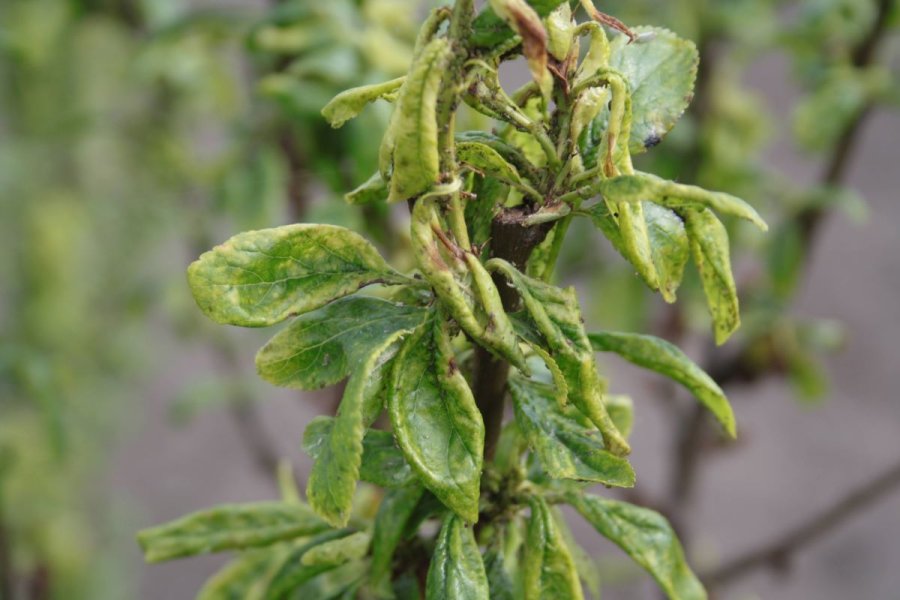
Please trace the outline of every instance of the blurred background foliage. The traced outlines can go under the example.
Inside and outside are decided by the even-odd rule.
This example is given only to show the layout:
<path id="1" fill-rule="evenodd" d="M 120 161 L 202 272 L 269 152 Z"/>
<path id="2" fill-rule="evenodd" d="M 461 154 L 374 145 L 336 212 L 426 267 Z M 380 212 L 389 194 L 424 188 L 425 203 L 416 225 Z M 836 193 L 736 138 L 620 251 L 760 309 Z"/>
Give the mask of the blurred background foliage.
<path id="1" fill-rule="evenodd" d="M 161 0 L 3 0 L 0 4 L 0 386 L 0 598 L 134 598 L 120 550 L 132 544 L 130 514 L 141 507 L 123 506 L 102 480 L 112 449 L 128 431 L 119 426 L 141 401 L 157 360 L 153 339 L 159 327 L 208 347 L 215 367 L 195 373 L 172 402 L 173 425 L 188 423 L 208 408 L 228 410 L 259 466 L 272 472 L 278 459 L 254 411 L 264 393 L 239 365 L 241 337 L 202 320 L 170 265 L 184 263 L 233 232 L 303 220 L 340 224 L 366 231 L 402 267 L 406 241 L 386 207 L 351 207 L 340 198 L 374 173 L 379 139 L 388 115 L 387 106 L 375 106 L 340 130 L 331 130 L 318 112 L 340 90 L 404 74 L 419 19 L 431 2 L 416 0 L 351 0 L 260 2 Z M 678 305 L 664 305 L 648 292 L 625 264 L 587 232 L 569 237 L 559 278 L 572 280 L 599 301 L 585 305 L 588 320 L 607 329 L 649 330 L 706 353 L 706 367 L 724 384 L 752 382 L 771 375 L 787 377 L 804 403 L 822 397 L 828 383 L 819 356 L 839 348 L 845 335 L 839 322 L 795 317 L 791 308 L 823 218 L 836 209 L 864 220 L 866 201 L 846 185 L 845 176 L 862 121 L 876 109 L 900 106 L 897 60 L 898 7 L 892 0 L 669 0 L 608 0 L 601 8 L 627 22 L 665 25 L 697 43 L 702 59 L 695 99 L 687 115 L 656 152 L 647 154 L 648 172 L 745 197 L 775 226 L 767 237 L 745 235 L 739 223 L 731 231 L 745 323 L 735 340 L 714 354 L 698 280 L 687 279 Z M 822 165 L 810 185 L 766 162 L 766 146 L 778 124 L 743 74 L 764 55 L 786 56 L 801 94 L 790 108 L 794 143 Z M 673 487 L 662 503 L 678 526 L 689 492 L 681 488 L 705 426 L 699 413 L 687 412 L 672 420 L 689 458 L 673 462 Z"/>

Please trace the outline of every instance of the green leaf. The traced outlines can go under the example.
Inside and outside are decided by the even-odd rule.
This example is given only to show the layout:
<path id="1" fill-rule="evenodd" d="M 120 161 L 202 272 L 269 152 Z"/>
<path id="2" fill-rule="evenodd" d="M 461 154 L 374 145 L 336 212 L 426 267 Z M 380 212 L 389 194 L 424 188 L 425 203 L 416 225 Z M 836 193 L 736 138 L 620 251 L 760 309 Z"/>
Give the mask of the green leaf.
<path id="1" fill-rule="evenodd" d="M 592 350 L 585 331 L 574 288 L 562 289 L 526 276 L 510 264 L 499 259 L 491 259 L 487 264 L 488 269 L 502 272 L 513 284 L 523 301 L 526 311 L 545 340 L 545 345 L 566 379 L 569 400 L 594 423 L 601 432 L 606 449 L 616 455 L 624 455 L 630 451 L 628 444 L 618 431 L 606 411 L 603 398 L 604 384 L 597 372 Z"/>
<path id="2" fill-rule="evenodd" d="M 638 27 L 632 29 L 640 38 L 632 44 L 625 35 L 616 35 L 611 42 L 610 66 L 624 75 L 630 86 L 632 109 L 632 119 L 630 148 L 631 154 L 637 154 L 659 143 L 685 111 L 692 98 L 699 61 L 697 49 L 692 42 L 680 38 L 666 29 L 654 27 Z"/>
<path id="3" fill-rule="evenodd" d="M 671 209 L 690 208 L 710 208 L 720 214 L 733 216 L 750 221 L 765 232 L 767 225 L 752 206 L 739 198 L 723 192 L 711 192 L 696 186 L 676 183 L 651 174 L 638 172 L 633 174 L 621 175 L 600 181 L 597 185 L 597 190 L 606 200 L 621 203 L 626 202 L 635 205 L 644 201 L 649 201 Z"/>
<path id="4" fill-rule="evenodd" d="M 247 552 L 228 564 L 207 581 L 197 595 L 197 600 L 266 600 L 264 593 L 273 571 L 281 562 L 284 558 L 284 549 Z"/>
<path id="5" fill-rule="evenodd" d="M 357 591 L 362 584 L 368 567 L 367 560 L 358 560 L 345 563 L 338 567 L 329 569 L 306 582 L 301 586 L 292 591 L 291 599 L 339 600 L 355 600 Z"/>
<path id="6" fill-rule="evenodd" d="M 499 530 L 494 537 L 492 545 L 488 547 L 484 557 L 484 562 L 488 580 L 491 600 L 515 600 L 522 597 L 521 591 L 522 583 L 520 559 L 520 550 L 524 542 L 523 527 L 521 518 L 517 516 L 504 523 L 496 525 Z"/>
<path id="7" fill-rule="evenodd" d="M 690 242 L 692 255 L 699 271 L 702 284 L 713 321 L 716 343 L 722 345 L 740 325 L 739 303 L 734 279 L 731 271 L 729 241 L 727 231 L 724 226 L 709 209 L 684 209 L 678 212 L 684 220 Z"/>
<path id="8" fill-rule="evenodd" d="M 674 600 L 705 600 L 707 596 L 702 585 L 686 563 L 681 545 L 665 518 L 651 510 L 626 503 L 589 495 L 571 494 L 568 501 L 601 534 L 623 549 L 632 559 L 649 572 L 668 596 Z"/>
<path id="9" fill-rule="evenodd" d="M 373 429 L 368 429 L 363 440 L 363 453 L 359 473 L 359 479 L 389 489 L 399 488 L 416 481 L 416 477 L 390 432 Z M 305 451 L 317 461 L 323 446 L 330 437 L 335 418 L 324 416 L 317 416 L 307 426 L 304 433 L 303 447 Z"/>
<path id="10" fill-rule="evenodd" d="M 349 561 L 363 558 L 367 554 L 372 536 L 366 532 L 355 532 L 343 537 L 321 543 L 311 548 L 302 555 L 301 562 L 304 566 L 322 566 L 333 567 L 341 565 Z"/>
<path id="11" fill-rule="evenodd" d="M 651 255 L 658 277 L 660 292 L 665 300 L 670 303 L 676 301 L 676 292 L 682 280 L 685 265 L 689 257 L 689 244 L 683 223 L 675 212 L 648 202 L 643 202 L 643 209 L 650 242 Z"/>
<path id="12" fill-rule="evenodd" d="M 734 414 L 724 393 L 717 383 L 678 348 L 667 341 L 650 335 L 614 332 L 590 333 L 589 338 L 595 350 L 616 353 L 632 363 L 662 374 L 683 385 L 716 417 L 731 437 L 736 437 L 736 428 Z"/>
<path id="13" fill-rule="evenodd" d="M 370 571 L 370 585 L 379 597 L 389 596 L 390 585 L 394 553 L 401 539 L 406 525 L 423 494 L 423 488 L 419 485 L 411 485 L 389 491 L 385 494 L 375 518 L 372 542 L 372 561 Z"/>
<path id="14" fill-rule="evenodd" d="M 533 498 L 530 502 L 531 514 L 528 521 L 526 542 L 522 568 L 525 580 L 524 585 L 524 600 L 540 600 L 545 597 L 562 600 L 583 600 L 583 594 L 572 556 L 547 504 L 542 498 Z"/>
<path id="15" fill-rule="evenodd" d="M 491 49 L 511 39 L 515 34 L 511 28 L 488 6 L 474 19 L 472 26 L 472 32 L 470 36 L 470 42 L 476 47 L 482 49 Z M 566 0 L 529 0 L 528 3 L 540 17 L 546 17 Z"/>
<path id="16" fill-rule="evenodd" d="M 311 390 L 336 383 L 348 375 L 352 365 L 359 364 L 396 332 L 412 330 L 424 321 L 428 310 L 365 296 L 353 296 L 332 303 L 318 310 L 300 316 L 270 340 L 256 355 L 256 364 L 259 375 L 272 384 L 284 387 Z"/>
<path id="17" fill-rule="evenodd" d="M 484 438 L 484 425 L 468 384 L 456 365 L 446 322 L 439 316 L 422 326 L 405 340 L 394 362 L 388 403 L 395 436 L 404 454 L 424 485 L 447 506 L 469 522 L 477 521 Z"/>
<path id="18" fill-rule="evenodd" d="M 329 435 L 321 444 L 307 483 L 307 497 L 312 508 L 335 527 L 343 527 L 348 523 L 363 455 L 363 439 L 367 428 L 378 416 L 382 407 L 382 393 L 386 384 L 388 368 L 399 347 L 399 340 L 411 330 L 399 330 L 387 337 L 352 374 L 346 387 Z"/>
<path id="19" fill-rule="evenodd" d="M 629 396 L 623 395 L 609 394 L 605 397 L 607 411 L 618 429 L 626 439 L 629 437 L 633 427 L 634 416 L 633 411 L 633 401 Z"/>
<path id="20" fill-rule="evenodd" d="M 449 42 L 443 38 L 434 38 L 425 48 L 412 67 L 395 108 L 396 119 L 390 127 L 393 138 L 393 168 L 389 198 L 391 202 L 407 200 L 431 189 L 439 179 L 438 125 L 436 113 L 438 92 L 452 54 Z"/>
<path id="21" fill-rule="evenodd" d="M 380 99 L 386 99 L 393 100 L 406 79 L 404 76 L 386 82 L 358 87 L 343 91 L 336 96 L 322 109 L 321 113 L 333 128 L 340 128 L 347 121 L 357 116 L 368 104 Z"/>
<path id="22" fill-rule="evenodd" d="M 458 160 L 466 165 L 487 176 L 493 177 L 511 183 L 521 183 L 521 178 L 515 167 L 504 159 L 498 152 L 489 146 L 479 142 L 468 141 L 457 143 L 456 148 Z"/>
<path id="23" fill-rule="evenodd" d="M 167 524 L 143 530 L 138 535 L 138 540 L 144 552 L 146 561 L 152 563 L 193 555 L 270 545 L 280 541 L 315 534 L 328 529 L 328 525 L 303 504 L 269 502 L 239 505 L 225 505 L 186 516 Z"/>
<path id="24" fill-rule="evenodd" d="M 354 205 L 364 205 L 378 203 L 386 201 L 388 194 L 388 188 L 387 184 L 382 177 L 380 172 L 376 171 L 368 180 L 361 184 L 353 190 L 347 193 L 344 197 L 347 202 Z"/>
<path id="25" fill-rule="evenodd" d="M 188 280 L 196 302 L 204 313 L 216 322 L 250 327 L 267 326 L 315 309 L 372 283 L 399 283 L 403 278 L 388 266 L 372 245 L 359 235 L 345 228 L 328 225 L 297 224 L 276 228 L 240 233 L 202 256 L 188 267 Z"/>
<path id="26" fill-rule="evenodd" d="M 489 588 L 482 558 L 472 530 L 457 516 L 451 513 L 447 515 L 437 539 L 427 577 L 426 590 L 426 600 L 489 600 Z"/>
<path id="27" fill-rule="evenodd" d="M 597 563 L 593 559 L 579 544 L 572 533 L 561 510 L 555 506 L 551 506 L 550 510 L 559 534 L 568 548 L 579 577 L 590 592 L 593 598 L 600 598 L 600 575 Z"/>
<path id="28" fill-rule="evenodd" d="M 280 563 L 277 570 L 273 572 L 267 582 L 263 595 L 259 600 L 278 600 L 289 597 L 295 589 L 323 573 L 333 569 L 335 565 L 306 565 L 302 561 L 306 553 L 320 545 L 348 536 L 348 530 L 329 530 L 308 540 L 304 540 L 295 544 L 289 551 Z"/>
<path id="29" fill-rule="evenodd" d="M 627 460 L 608 452 L 603 446 L 602 439 L 560 408 L 554 398 L 554 389 L 548 385 L 513 376 L 509 382 L 517 422 L 530 447 L 534 450 L 547 474 L 558 479 L 570 479 L 597 482 L 612 486 L 629 487 L 634 485 L 635 475 Z"/>
<path id="30" fill-rule="evenodd" d="M 565 60 L 573 43 L 573 36 L 575 24 L 572 18 L 572 13 L 570 5 L 564 2 L 547 17 L 546 22 L 546 26 L 548 37 L 548 53 L 557 60 L 561 62 Z"/>

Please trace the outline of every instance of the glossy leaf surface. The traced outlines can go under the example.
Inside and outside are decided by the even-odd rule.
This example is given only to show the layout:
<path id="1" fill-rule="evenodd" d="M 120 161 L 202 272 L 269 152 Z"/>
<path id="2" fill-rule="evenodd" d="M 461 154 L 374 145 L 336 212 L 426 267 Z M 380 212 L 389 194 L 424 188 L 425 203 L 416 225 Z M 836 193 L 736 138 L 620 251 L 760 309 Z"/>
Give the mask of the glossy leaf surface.
<path id="1" fill-rule="evenodd" d="M 530 381 L 520 377 L 512 377 L 509 383 L 517 422 L 530 447 L 536 452 L 545 470 L 554 478 L 591 481 L 613 486 L 629 487 L 634 485 L 634 472 L 626 459 L 616 456 L 605 449 L 599 435 L 579 422 L 577 418 L 560 409 L 554 398 L 554 390 L 546 384 Z"/>
<path id="2" fill-rule="evenodd" d="M 388 266 L 372 245 L 359 235 L 345 228 L 328 225 L 297 224 L 276 228 L 240 233 L 202 256 L 188 267 L 188 280 L 197 305 L 214 321 L 227 324 L 256 327 L 272 325 L 292 316 L 314 310 L 340 297 L 353 293 L 363 286 L 379 282 L 397 282 L 400 276 Z"/>
<path id="3" fill-rule="evenodd" d="M 650 573 L 660 586 L 672 600 L 703 600 L 707 597 L 703 586 L 687 565 L 681 545 L 668 522 L 659 514 L 651 510 L 622 502 L 590 495 L 572 495 L 569 501 L 576 509 L 597 531 L 624 550 L 631 558 Z"/>
<path id="4" fill-rule="evenodd" d="M 352 367 L 364 361 L 372 351 L 398 332 L 413 329 L 423 322 L 427 313 L 425 309 L 399 304 L 373 297 L 353 296 L 332 303 L 320 309 L 297 318 L 267 343 L 256 355 L 256 364 L 259 375 L 268 382 L 283 387 L 312 390 L 336 383 L 348 375 Z"/>
<path id="5" fill-rule="evenodd" d="M 489 596 L 488 582 L 480 551 L 474 537 L 472 528 L 467 526 L 464 521 L 454 514 L 449 514 L 445 519 L 437 540 L 427 577 L 426 600 L 488 600 Z"/>
<path id="6" fill-rule="evenodd" d="M 478 505 L 484 438 L 484 425 L 468 384 L 456 365 L 445 323 L 439 318 L 434 318 L 406 338 L 395 360 L 388 403 L 394 434 L 404 454 L 424 485 L 446 505 L 467 521 L 474 522 L 478 520 Z"/>
<path id="7" fill-rule="evenodd" d="M 697 399 L 712 412 L 732 438 L 737 434 L 734 415 L 730 405 L 723 391 L 714 380 L 676 346 L 663 339 L 648 335 L 616 332 L 589 333 L 589 338 L 595 350 L 615 353 L 635 364 L 662 374 L 680 383 L 695 395 Z"/>

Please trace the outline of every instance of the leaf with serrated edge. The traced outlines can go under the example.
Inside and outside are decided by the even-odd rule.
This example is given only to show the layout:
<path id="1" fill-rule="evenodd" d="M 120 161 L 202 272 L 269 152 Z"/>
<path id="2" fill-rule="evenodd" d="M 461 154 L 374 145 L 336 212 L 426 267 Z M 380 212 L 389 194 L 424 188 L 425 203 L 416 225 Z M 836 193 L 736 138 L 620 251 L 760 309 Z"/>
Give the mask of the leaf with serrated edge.
<path id="1" fill-rule="evenodd" d="M 677 347 L 665 340 L 649 335 L 615 332 L 590 333 L 589 338 L 595 350 L 616 353 L 632 363 L 665 375 L 684 386 L 707 408 L 712 412 L 731 437 L 736 437 L 736 428 L 734 414 L 724 393 L 714 380 L 689 358 Z"/>
<path id="2" fill-rule="evenodd" d="M 424 321 L 428 310 L 365 296 L 352 296 L 332 303 L 318 310 L 300 316 L 270 340 L 256 355 L 257 372 L 266 381 L 282 387 L 311 390 L 336 383 L 347 376 L 352 366 L 366 359 L 373 350 L 398 331 L 412 330 Z"/>
<path id="3" fill-rule="evenodd" d="M 438 92 L 452 52 L 449 42 L 442 38 L 435 38 L 425 47 L 413 66 L 395 108 L 396 119 L 392 124 L 393 146 L 391 183 L 389 201 L 393 202 L 407 200 L 431 189 L 439 179 L 438 128 L 436 113 Z"/>
<path id="4" fill-rule="evenodd" d="M 671 209 L 690 208 L 709 208 L 720 214 L 734 216 L 752 222 L 765 232 L 767 225 L 754 208 L 740 198 L 721 192 L 711 192 L 697 186 L 676 183 L 651 174 L 638 172 L 633 174 L 620 175 L 598 182 L 597 190 L 605 199 L 619 203 L 626 202 L 633 204 L 649 201 Z"/>
<path id="5" fill-rule="evenodd" d="M 238 505 L 225 505 L 191 514 L 166 524 L 143 530 L 138 535 L 138 540 L 144 552 L 146 561 L 152 563 L 193 555 L 271 545 L 277 542 L 318 533 L 328 528 L 327 523 L 314 514 L 310 508 L 302 504 L 269 502 Z"/>
<path id="6" fill-rule="evenodd" d="M 232 561 L 207 580 L 197 596 L 197 600 L 267 600 L 264 594 L 266 585 L 274 570 L 284 558 L 284 549 L 266 550 L 247 552 Z"/>
<path id="7" fill-rule="evenodd" d="M 340 128 L 347 121 L 357 116 L 368 104 L 380 99 L 392 99 L 403 84 L 406 78 L 404 76 L 385 82 L 357 87 L 343 91 L 333 98 L 320 112 L 333 128 Z"/>
<path id="8" fill-rule="evenodd" d="M 388 400 L 388 405 L 395 436 L 404 454 L 424 485 L 447 506 L 469 522 L 477 521 L 484 438 L 484 427 L 481 416 L 465 378 L 456 365 L 446 323 L 439 315 L 405 339 L 394 363 Z"/>
<path id="9" fill-rule="evenodd" d="M 334 565 L 315 565 L 311 566 L 303 564 L 302 560 L 306 553 L 317 546 L 348 536 L 348 530 L 329 530 L 312 538 L 298 542 L 291 548 L 280 564 L 278 569 L 274 571 L 268 581 L 261 600 L 280 600 L 288 597 L 293 590 L 321 574 L 334 568 Z"/>
<path id="10" fill-rule="evenodd" d="M 427 577 L 426 588 L 426 600 L 489 600 L 488 583 L 480 551 L 474 537 L 472 528 L 467 526 L 457 515 L 450 513 L 445 519 L 437 539 Z"/>
<path id="11" fill-rule="evenodd" d="M 632 29 L 638 36 L 638 41 L 631 43 L 626 35 L 617 35 L 611 39 L 610 66 L 624 75 L 629 84 L 631 94 L 633 119 L 629 146 L 632 154 L 637 154 L 659 143 L 685 111 L 692 98 L 699 60 L 696 48 L 692 42 L 680 38 L 670 31 L 656 27 L 637 27 Z"/>
<path id="12" fill-rule="evenodd" d="M 573 560 L 564 538 L 558 528 L 547 504 L 542 498 L 536 497 L 530 501 L 531 514 L 528 521 L 525 547 L 522 569 L 524 576 L 524 600 L 558 599 L 563 600 L 583 600 L 583 594 Z"/>
<path id="13" fill-rule="evenodd" d="M 301 564 L 308 566 L 327 566 L 332 567 L 341 565 L 352 560 L 363 558 L 367 554 L 372 535 L 366 532 L 356 532 L 343 537 L 321 543 L 308 550 L 301 558 Z"/>
<path id="14" fill-rule="evenodd" d="M 571 494 L 568 501 L 597 531 L 620 547 L 636 562 L 650 573 L 671 600 L 705 600 L 707 595 L 701 583 L 687 565 L 681 545 L 666 519 L 654 511 L 622 502 L 590 495 Z"/>
<path id="15" fill-rule="evenodd" d="M 377 595 L 389 597 L 390 583 L 394 553 L 400 541 L 404 530 L 409 519 L 423 494 L 424 490 L 420 485 L 409 485 L 398 489 L 389 491 L 385 494 L 375 518 L 372 541 L 372 561 L 370 571 L 370 585 Z"/>
<path id="16" fill-rule="evenodd" d="M 584 427 L 560 409 L 554 399 L 554 390 L 546 384 L 530 381 L 518 376 L 512 376 L 508 382 L 517 422 L 530 447 L 534 450 L 547 473 L 554 478 L 599 482 L 611 486 L 632 487 L 635 480 L 634 472 L 626 459 L 616 456 L 605 449 L 601 439 L 592 431 Z"/>
<path id="17" fill-rule="evenodd" d="M 364 286 L 375 283 L 398 283 L 403 281 L 402 275 L 390 268 L 374 247 L 359 235 L 345 228 L 328 225 L 297 224 L 281 227 L 240 233 L 202 256 L 188 267 L 188 281 L 197 304 L 207 316 L 219 323 L 251 327 L 270 326 L 293 316 L 314 310 L 336 299 L 353 293 Z"/>
<path id="18" fill-rule="evenodd" d="M 526 276 L 508 262 L 496 258 L 488 261 L 487 266 L 489 270 L 502 272 L 512 283 L 521 297 L 527 313 L 545 339 L 547 347 L 566 379 L 569 400 L 598 427 L 607 450 L 617 455 L 626 455 L 631 448 L 615 427 L 604 406 L 602 381 L 596 369 L 592 351 L 583 324 L 574 289 L 562 289 Z"/>
<path id="19" fill-rule="evenodd" d="M 684 220 L 690 243 L 692 255 L 699 272 L 702 284 L 713 321 L 716 343 L 722 345 L 740 325 L 739 301 L 731 268 L 729 242 L 727 231 L 724 226 L 709 209 L 683 209 L 678 211 Z"/>
<path id="20" fill-rule="evenodd" d="M 391 334 L 378 346 L 372 352 L 352 374 L 346 387 L 329 435 L 322 443 L 307 483 L 307 497 L 311 507 L 331 524 L 336 527 L 343 527 L 348 523 L 363 455 L 363 440 L 367 427 L 377 418 L 382 406 L 382 392 L 386 383 L 388 367 L 399 347 L 398 341 L 411 330 L 399 330 Z"/>
<path id="21" fill-rule="evenodd" d="M 363 453 L 359 473 L 359 479 L 386 488 L 393 489 L 405 486 L 417 480 L 414 474 L 390 432 L 373 429 L 368 429 L 363 440 Z M 308 424 L 304 432 L 303 448 L 315 460 L 319 455 L 324 444 L 329 438 L 334 422 L 334 417 L 317 416 Z"/>
<path id="22" fill-rule="evenodd" d="M 483 143 L 466 141 L 457 143 L 456 148 L 458 160 L 466 165 L 483 174 L 511 183 L 520 183 L 521 179 L 518 172 L 514 166 L 506 161 L 496 150 Z"/>

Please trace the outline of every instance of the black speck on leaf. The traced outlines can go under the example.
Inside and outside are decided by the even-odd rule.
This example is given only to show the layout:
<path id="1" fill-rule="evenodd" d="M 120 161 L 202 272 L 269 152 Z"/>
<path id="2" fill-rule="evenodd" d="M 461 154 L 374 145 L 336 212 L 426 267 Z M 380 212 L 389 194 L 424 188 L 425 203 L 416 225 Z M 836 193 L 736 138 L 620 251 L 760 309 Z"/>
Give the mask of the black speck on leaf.
<path id="1" fill-rule="evenodd" d="M 654 133 L 649 135 L 644 141 L 643 144 L 645 148 L 651 148 L 659 144 L 662 138 L 658 135 Z"/>

